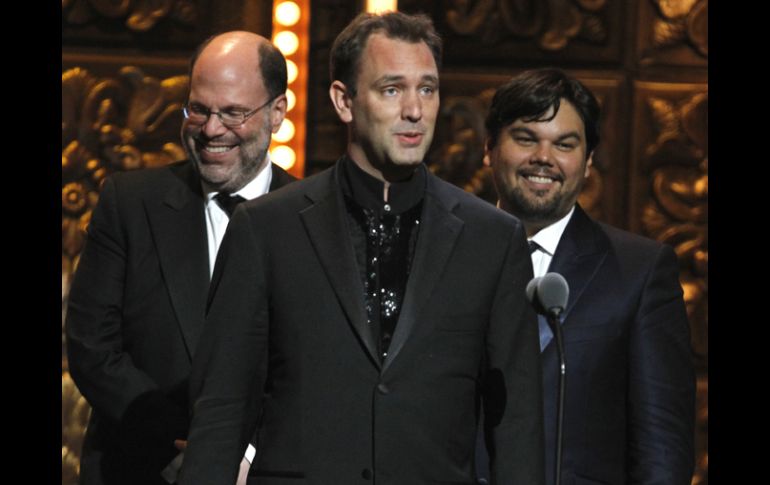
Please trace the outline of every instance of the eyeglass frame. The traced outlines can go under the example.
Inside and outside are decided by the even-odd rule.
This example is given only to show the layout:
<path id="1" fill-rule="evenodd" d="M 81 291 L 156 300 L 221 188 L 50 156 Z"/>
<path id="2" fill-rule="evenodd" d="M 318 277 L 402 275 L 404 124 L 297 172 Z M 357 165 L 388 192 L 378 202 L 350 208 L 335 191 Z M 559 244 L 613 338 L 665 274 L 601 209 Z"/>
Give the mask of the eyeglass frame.
<path id="1" fill-rule="evenodd" d="M 258 107 L 241 115 L 242 117 L 241 121 L 233 125 L 226 123 L 222 116 L 222 111 L 211 111 L 208 107 L 204 107 L 207 112 L 205 120 L 201 122 L 190 121 L 189 104 L 190 104 L 189 99 L 182 109 L 185 119 L 196 125 L 202 126 L 206 124 L 212 115 L 216 115 L 222 125 L 228 128 L 239 128 L 251 117 L 259 111 L 274 101 L 279 96 L 274 96 Z"/>

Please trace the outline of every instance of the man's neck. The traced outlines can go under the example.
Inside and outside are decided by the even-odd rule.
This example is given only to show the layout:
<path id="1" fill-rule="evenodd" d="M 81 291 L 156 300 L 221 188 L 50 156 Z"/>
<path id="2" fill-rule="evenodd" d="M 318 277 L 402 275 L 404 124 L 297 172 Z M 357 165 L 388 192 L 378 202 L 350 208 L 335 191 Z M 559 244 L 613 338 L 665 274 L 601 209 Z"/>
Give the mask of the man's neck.
<path id="1" fill-rule="evenodd" d="M 388 200 L 388 189 L 391 183 L 405 181 L 412 177 L 417 166 L 413 165 L 402 166 L 385 163 L 380 167 L 376 167 L 368 161 L 368 159 L 360 150 L 356 150 L 352 145 L 348 150 L 348 157 L 363 171 L 384 183 L 383 198 L 384 202 Z"/>

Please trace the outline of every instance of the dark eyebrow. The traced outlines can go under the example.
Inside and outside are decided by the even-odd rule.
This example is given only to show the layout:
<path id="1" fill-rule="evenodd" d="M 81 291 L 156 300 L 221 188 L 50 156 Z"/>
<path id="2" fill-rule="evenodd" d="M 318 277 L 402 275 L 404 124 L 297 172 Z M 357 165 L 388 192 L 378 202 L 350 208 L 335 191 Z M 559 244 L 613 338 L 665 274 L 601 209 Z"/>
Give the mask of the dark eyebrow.
<path id="1" fill-rule="evenodd" d="M 402 75 L 385 75 L 375 81 L 374 85 L 382 85 L 386 84 L 402 82 L 406 77 Z M 438 85 L 438 77 L 433 75 L 424 75 L 421 79 L 422 82 L 430 82 Z"/>
<path id="2" fill-rule="evenodd" d="M 437 76 L 431 75 L 425 75 L 421 77 L 423 82 L 428 81 L 426 82 L 431 82 L 437 85 L 439 84 L 439 80 Z"/>
<path id="3" fill-rule="evenodd" d="M 568 138 L 576 138 L 579 142 L 581 139 L 581 137 L 579 133 L 575 131 L 565 133 L 560 136 L 557 140 L 558 141 L 563 141 Z"/>
<path id="4" fill-rule="evenodd" d="M 536 137 L 534 131 L 531 130 L 525 127 L 512 127 L 509 131 L 511 135 L 522 134 L 528 135 L 528 136 L 532 137 Z"/>
<path id="5" fill-rule="evenodd" d="M 509 131 L 511 135 L 520 134 L 525 134 L 536 139 L 537 137 L 534 131 L 526 127 L 517 126 L 519 127 L 512 127 Z M 556 141 L 563 141 L 569 138 L 576 138 L 579 142 L 581 139 L 580 134 L 576 131 L 572 131 L 560 135 Z"/>
<path id="6" fill-rule="evenodd" d="M 394 83 L 397 83 L 404 80 L 404 76 L 398 75 L 385 75 L 375 81 L 374 85 L 382 85 Z"/>
<path id="7" fill-rule="evenodd" d="M 235 104 L 237 105 L 228 105 L 224 107 L 219 110 L 221 112 L 225 112 L 240 111 L 247 112 L 251 110 L 251 108 L 244 106 Z M 188 103 L 197 106 L 206 110 L 210 112 L 211 108 L 203 103 L 196 101 L 188 101 Z"/>

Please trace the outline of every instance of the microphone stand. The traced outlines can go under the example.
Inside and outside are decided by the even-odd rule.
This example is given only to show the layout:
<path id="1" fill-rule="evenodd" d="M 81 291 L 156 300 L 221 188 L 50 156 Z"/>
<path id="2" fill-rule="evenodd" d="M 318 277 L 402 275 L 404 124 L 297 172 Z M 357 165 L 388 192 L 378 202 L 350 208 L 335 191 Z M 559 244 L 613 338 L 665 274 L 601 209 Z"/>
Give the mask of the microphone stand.
<path id="1" fill-rule="evenodd" d="M 548 324 L 554 335 L 554 339 L 557 346 L 559 361 L 559 368 L 557 404 L 557 427 L 556 450 L 555 473 L 555 485 L 561 485 L 561 463 L 562 459 L 563 427 L 564 403 L 566 372 L 566 367 L 563 343 L 561 324 L 559 317 L 562 309 L 557 307 L 549 310 L 546 316 Z"/>

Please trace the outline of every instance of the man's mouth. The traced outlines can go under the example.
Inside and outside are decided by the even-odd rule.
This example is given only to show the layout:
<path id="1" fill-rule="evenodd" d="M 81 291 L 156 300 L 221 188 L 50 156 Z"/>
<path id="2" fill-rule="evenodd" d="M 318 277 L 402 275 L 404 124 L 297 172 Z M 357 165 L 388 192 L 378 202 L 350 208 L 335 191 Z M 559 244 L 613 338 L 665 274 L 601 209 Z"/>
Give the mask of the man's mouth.
<path id="1" fill-rule="evenodd" d="M 554 175 L 541 173 L 520 173 L 520 176 L 527 180 L 529 182 L 533 184 L 540 185 L 551 185 L 557 182 L 561 182 L 563 180 L 559 175 L 555 174 Z"/>
<path id="2" fill-rule="evenodd" d="M 549 184 L 555 182 L 555 180 L 549 177 L 534 175 L 527 175 L 526 179 L 535 183 L 542 184 Z"/>
<path id="3" fill-rule="evenodd" d="M 423 136 L 423 132 L 413 131 L 407 132 L 400 132 L 396 133 L 396 135 L 402 143 L 409 145 L 415 145 L 420 143 Z"/>
<path id="4" fill-rule="evenodd" d="M 223 153 L 231 150 L 236 146 L 234 145 L 230 146 L 203 146 L 202 149 L 207 152 L 216 154 L 220 153 Z"/>

